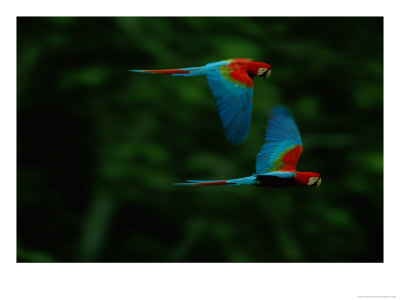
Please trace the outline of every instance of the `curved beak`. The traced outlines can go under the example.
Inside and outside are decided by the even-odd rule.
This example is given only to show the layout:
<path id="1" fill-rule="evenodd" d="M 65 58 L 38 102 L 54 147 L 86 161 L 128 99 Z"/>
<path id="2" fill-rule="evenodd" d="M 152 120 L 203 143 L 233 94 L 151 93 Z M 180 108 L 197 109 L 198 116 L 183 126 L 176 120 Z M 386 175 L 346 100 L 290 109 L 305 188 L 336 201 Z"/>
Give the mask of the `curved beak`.
<path id="1" fill-rule="evenodd" d="M 271 75 L 271 69 L 268 70 L 268 71 L 264 73 L 264 80 L 268 79 Z"/>
<path id="2" fill-rule="evenodd" d="M 316 184 L 316 188 L 318 188 L 321 184 L 322 180 L 323 179 L 319 178 Z"/>

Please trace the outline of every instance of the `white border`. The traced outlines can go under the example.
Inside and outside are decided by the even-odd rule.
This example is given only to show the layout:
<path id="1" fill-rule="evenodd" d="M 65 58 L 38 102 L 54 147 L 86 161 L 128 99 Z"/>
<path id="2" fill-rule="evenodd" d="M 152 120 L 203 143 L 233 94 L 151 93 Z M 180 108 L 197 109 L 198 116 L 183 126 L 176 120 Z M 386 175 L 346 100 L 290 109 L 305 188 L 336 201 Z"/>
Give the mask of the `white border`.
<path id="1" fill-rule="evenodd" d="M 399 159 L 399 115 L 399 41 L 398 34 L 399 22 L 397 6 L 381 1 L 273 1 L 218 2 L 214 1 L 191 2 L 187 1 L 90 1 L 17 1 L 2 8 L 1 25 L 1 74 L 2 92 L 0 113 L 2 149 L 1 162 L 1 183 L 2 191 L 0 215 L 1 239 L 1 299 L 207 299 L 355 299 L 362 295 L 395 295 L 400 298 L 398 279 L 399 246 L 398 241 L 399 197 L 397 188 Z M 29 16 L 74 15 L 83 16 L 100 15 L 119 16 L 140 15 L 199 16 L 246 15 L 257 16 L 384 16 L 385 30 L 385 183 L 385 263 L 333 264 L 320 263 L 312 264 L 282 264 L 278 263 L 260 264 L 15 264 L 16 236 L 15 226 L 16 206 L 15 202 L 16 192 L 16 127 L 15 109 L 16 89 L 16 16 Z"/>

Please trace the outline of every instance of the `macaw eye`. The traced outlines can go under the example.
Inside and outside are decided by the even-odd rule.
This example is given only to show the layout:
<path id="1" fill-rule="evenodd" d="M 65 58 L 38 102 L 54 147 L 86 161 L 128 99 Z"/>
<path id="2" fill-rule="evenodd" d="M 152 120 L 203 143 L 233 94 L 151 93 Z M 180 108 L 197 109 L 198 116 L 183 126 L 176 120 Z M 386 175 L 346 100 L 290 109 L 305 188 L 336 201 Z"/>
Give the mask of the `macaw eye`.
<path id="1" fill-rule="evenodd" d="M 317 182 L 319 178 L 317 177 L 310 177 L 307 185 L 310 186 Z"/>

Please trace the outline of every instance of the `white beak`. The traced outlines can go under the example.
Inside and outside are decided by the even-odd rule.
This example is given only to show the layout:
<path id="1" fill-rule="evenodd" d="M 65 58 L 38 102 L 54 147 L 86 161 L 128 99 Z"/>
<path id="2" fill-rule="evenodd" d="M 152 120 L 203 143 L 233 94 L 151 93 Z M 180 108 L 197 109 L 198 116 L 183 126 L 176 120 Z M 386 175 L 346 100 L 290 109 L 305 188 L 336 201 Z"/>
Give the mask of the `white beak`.
<path id="1" fill-rule="evenodd" d="M 268 70 L 265 77 L 264 78 L 264 79 L 268 79 L 271 75 L 271 70 Z"/>

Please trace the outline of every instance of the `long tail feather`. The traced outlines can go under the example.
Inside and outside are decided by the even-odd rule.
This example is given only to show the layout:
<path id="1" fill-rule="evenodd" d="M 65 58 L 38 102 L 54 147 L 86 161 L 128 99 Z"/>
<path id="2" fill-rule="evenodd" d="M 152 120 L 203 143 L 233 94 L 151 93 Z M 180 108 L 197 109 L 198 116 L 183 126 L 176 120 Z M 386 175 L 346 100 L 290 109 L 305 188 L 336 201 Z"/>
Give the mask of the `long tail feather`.
<path id="1" fill-rule="evenodd" d="M 205 75 L 206 73 L 206 68 L 204 67 L 191 67 L 193 68 L 173 69 L 152 70 L 130 70 L 128 71 L 136 72 L 154 74 L 170 74 L 174 76 L 194 76 Z"/>
<path id="2" fill-rule="evenodd" d="M 216 62 L 210 63 L 207 64 L 207 65 L 199 67 L 193 67 L 177 69 L 172 69 L 150 70 L 130 70 L 128 71 L 136 72 L 154 74 L 169 74 L 175 76 L 195 76 L 206 75 L 207 70 L 209 70 L 217 68 L 221 66 L 229 64 L 232 60 L 225 60 Z"/>
<path id="3" fill-rule="evenodd" d="M 236 179 L 224 180 L 213 180 L 209 181 L 205 180 L 185 180 L 188 182 L 182 183 L 174 183 L 174 185 L 179 186 L 201 186 L 222 185 L 250 185 L 254 184 L 258 182 L 256 176 L 250 176 L 248 177 L 240 178 Z"/>
<path id="4" fill-rule="evenodd" d="M 216 181 L 202 181 L 186 180 L 189 182 L 183 183 L 174 183 L 174 185 L 179 186 L 201 186 L 220 185 L 231 185 L 236 183 L 227 183 L 227 181 L 226 180 Z"/>

